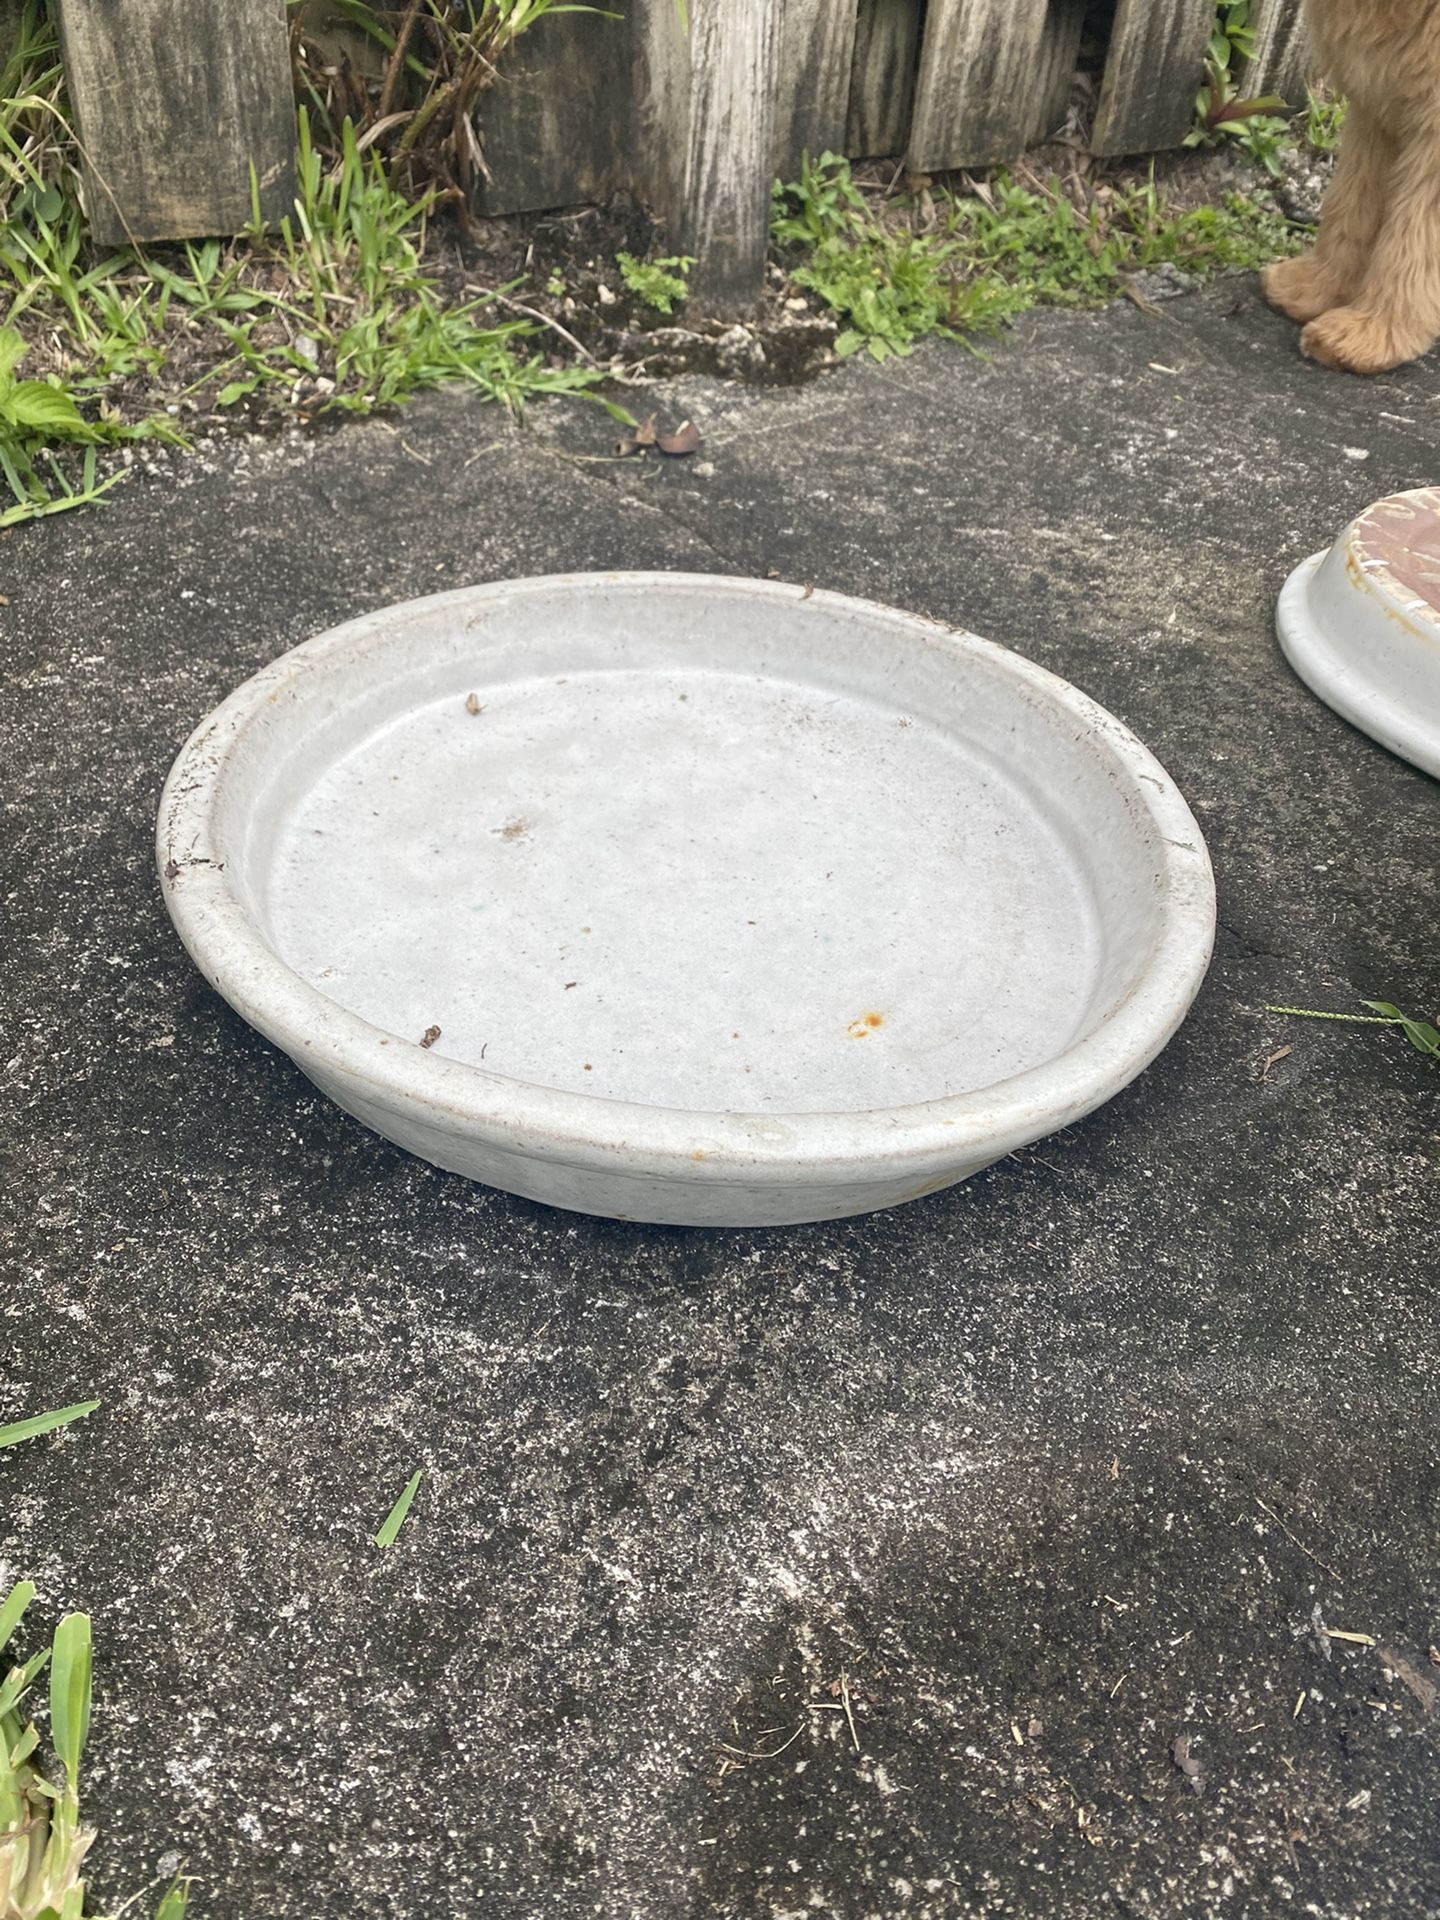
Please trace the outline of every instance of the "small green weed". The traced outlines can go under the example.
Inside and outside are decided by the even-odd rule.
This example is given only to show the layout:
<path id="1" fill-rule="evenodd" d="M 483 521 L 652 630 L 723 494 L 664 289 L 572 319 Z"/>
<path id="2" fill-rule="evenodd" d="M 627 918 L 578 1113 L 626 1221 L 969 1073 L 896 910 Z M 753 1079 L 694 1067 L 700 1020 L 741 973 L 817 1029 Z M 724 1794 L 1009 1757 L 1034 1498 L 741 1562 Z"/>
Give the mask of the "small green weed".
<path id="1" fill-rule="evenodd" d="M 97 483 L 95 469 L 97 432 L 84 421 L 73 399 L 58 387 L 39 381 L 18 381 L 14 371 L 27 350 L 23 337 L 12 328 L 0 329 L 0 472 L 15 504 L 0 510 L 0 528 L 97 500 L 114 480 Z M 59 444 L 86 446 L 79 486 L 73 485 L 50 449 Z M 41 470 L 42 463 L 48 470 L 48 479 Z"/>
<path id="2" fill-rule="evenodd" d="M 71 1613 L 59 1621 L 50 1644 L 22 1664 L 10 1667 L 0 1682 L 0 1916 L 5 1920 L 82 1920 L 87 1896 L 81 1870 L 96 1835 L 80 1824 L 79 1794 L 81 1762 L 89 1734 L 92 1694 L 92 1625 L 85 1614 Z M 48 1665 L 50 1734 L 62 1777 L 57 1785 L 40 1765 L 37 1728 L 23 1717 L 23 1701 Z M 0 1606 L 0 1655 L 9 1644 L 36 1592 L 31 1582 L 20 1582 Z M 185 1920 L 189 1883 L 177 1879 L 156 1909 L 155 1920 Z"/>
<path id="3" fill-rule="evenodd" d="M 1365 1015 L 1340 1013 L 1286 1006 L 1266 1006 L 1266 1013 L 1339 1023 L 1400 1028 L 1411 1046 L 1433 1061 L 1440 1061 L 1440 1028 L 1429 1022 L 1408 1017 L 1391 1003 L 1367 1000 L 1360 1002 L 1372 1011 Z"/>
<path id="4" fill-rule="evenodd" d="M 1111 226 L 1117 235 L 1118 263 L 1123 271 L 1170 265 L 1203 278 L 1221 271 L 1253 270 L 1278 257 L 1300 251 L 1307 243 L 1308 231 L 1277 212 L 1238 193 L 1228 194 L 1218 203 L 1174 214 L 1150 181 L 1146 186 L 1116 197 Z"/>
<path id="5" fill-rule="evenodd" d="M 841 356 L 864 348 L 878 359 L 909 352 L 919 338 L 990 333 L 1034 305 L 1093 306 L 1115 298 L 1133 272 L 1169 264 L 1198 276 L 1263 263 L 1299 246 L 1299 231 L 1278 215 L 1235 194 L 1219 205 L 1173 214 L 1154 185 L 1097 196 L 1082 213 L 1056 184 L 1039 193 L 998 175 L 970 197 L 938 196 L 932 230 L 915 230 L 920 214 L 913 202 L 874 209 L 855 184 L 846 162 L 828 154 L 803 164 L 799 180 L 776 187 L 772 233 L 796 284 L 813 291 L 844 323 L 835 348 Z"/>
<path id="6" fill-rule="evenodd" d="M 95 423 L 85 420 L 72 393 L 54 376 L 49 381 L 17 379 L 16 370 L 28 350 L 24 337 L 14 327 L 0 327 L 0 473 L 13 503 L 0 509 L 0 528 L 97 502 L 124 476 L 121 472 L 97 479 L 97 449 L 101 444 L 152 437 L 179 439 L 167 422 L 157 421 L 128 426 L 104 415 Z M 56 449 L 72 450 L 83 448 L 77 472 L 63 468 Z"/>
<path id="7" fill-rule="evenodd" d="M 1250 21 L 1251 0 L 1219 0 L 1207 55 L 1205 83 L 1197 96 L 1195 124 L 1185 141 L 1186 146 L 1216 145 L 1222 138 L 1234 141 L 1276 178 L 1283 174 L 1281 155 L 1292 142 L 1283 99 L 1275 94 L 1241 99 L 1235 76 L 1254 53 L 1255 37 Z"/>
<path id="8" fill-rule="evenodd" d="M 676 256 L 650 261 L 641 261 L 631 254 L 623 251 L 616 256 L 624 282 L 646 305 L 667 316 L 688 300 L 689 291 L 687 276 L 696 263 L 692 257 Z"/>
<path id="9" fill-rule="evenodd" d="M 1169 264 L 1201 278 L 1218 271 L 1257 266 L 1300 244 L 1295 228 L 1281 217 L 1235 193 L 1218 204 L 1173 214 L 1153 182 L 1128 191 L 1113 191 L 1082 214 L 1053 182 L 1049 194 L 1034 193 L 1001 177 L 992 183 L 985 199 L 953 201 L 946 228 L 963 240 L 967 271 L 1002 277 L 1028 304 L 1093 305 L 1116 297 L 1129 274 Z"/>
<path id="10" fill-rule="evenodd" d="M 962 249 L 954 242 L 884 224 L 874 213 L 853 181 L 847 161 L 827 151 L 816 163 L 803 156 L 800 178 L 788 184 L 775 183 L 771 235 L 776 244 L 799 255 L 790 271 L 794 283 L 814 293 L 845 322 L 834 344 L 841 358 L 865 349 L 876 361 L 907 353 L 928 334 L 960 339 L 966 333 L 993 332 L 1022 307 L 1002 280 L 964 282 L 957 264 Z"/>
<path id="11" fill-rule="evenodd" d="M 1324 154 L 1334 153 L 1338 149 L 1347 111 L 1346 97 L 1313 87 L 1307 88 L 1307 103 L 1304 121 L 1304 139 L 1312 151 Z"/>

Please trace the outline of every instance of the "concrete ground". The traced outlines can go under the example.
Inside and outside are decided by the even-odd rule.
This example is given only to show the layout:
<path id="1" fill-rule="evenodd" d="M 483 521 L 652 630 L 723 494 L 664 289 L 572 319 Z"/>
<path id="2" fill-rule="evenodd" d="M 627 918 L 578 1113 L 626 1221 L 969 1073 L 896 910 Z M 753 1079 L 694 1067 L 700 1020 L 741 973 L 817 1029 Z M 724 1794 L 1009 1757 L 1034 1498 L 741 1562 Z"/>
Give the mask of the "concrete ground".
<path id="1" fill-rule="evenodd" d="M 1440 362 L 1365 385 L 1303 364 L 1291 329 L 1233 281 L 1163 309 L 1034 317 L 984 359 L 941 348 L 783 393 L 688 383 L 655 398 L 707 434 L 697 462 L 607 464 L 612 427 L 579 405 L 538 413 L 522 435 L 460 395 L 307 443 L 232 443 L 125 486 L 107 509 L 55 520 L 2 541 L 8 1189 L 4 1416 L 97 1395 L 104 1409 L 66 1434 L 0 1455 L 0 1575 L 36 1579 L 44 1615 L 86 1607 L 98 1640 L 92 1794 L 98 1891 L 112 1901 L 183 1859 L 197 1876 L 196 1920 L 512 1916 L 533 1920 L 920 1920 L 920 1916 L 1424 1916 L 1440 1913 L 1440 1610 L 1437 1448 L 1440 1080 L 1397 1036 L 1269 1017 L 1264 1003 L 1439 1002 L 1436 786 L 1336 720 L 1290 676 L 1271 639 L 1272 602 L 1286 571 L 1375 495 L 1439 478 Z M 242 676 L 319 628 L 378 605 L 467 580 L 616 565 L 782 574 L 965 623 L 1068 675 L 1134 726 L 1175 774 L 1210 838 L 1224 924 L 1210 981 L 1181 1035 L 1142 1081 L 1079 1128 L 900 1212 L 810 1230 L 698 1233 L 591 1222 L 508 1199 L 407 1159 L 336 1111 L 208 992 L 170 933 L 150 859 L 162 775 L 190 726 Z M 380 1555 L 369 1537 L 415 1466 L 428 1476 L 399 1546 Z"/>

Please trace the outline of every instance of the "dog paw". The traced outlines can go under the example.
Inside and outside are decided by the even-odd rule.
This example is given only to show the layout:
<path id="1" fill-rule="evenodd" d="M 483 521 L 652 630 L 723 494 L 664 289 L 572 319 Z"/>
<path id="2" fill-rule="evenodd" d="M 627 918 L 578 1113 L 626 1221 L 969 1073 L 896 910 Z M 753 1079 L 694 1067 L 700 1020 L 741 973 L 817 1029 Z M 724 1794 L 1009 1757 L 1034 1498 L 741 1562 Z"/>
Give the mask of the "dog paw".
<path id="1" fill-rule="evenodd" d="M 1263 270 L 1260 277 L 1262 293 L 1271 305 L 1302 325 L 1314 320 L 1337 304 L 1339 296 L 1329 275 L 1312 254 L 1273 263 Z"/>
<path id="2" fill-rule="evenodd" d="M 1428 336 L 1408 334 L 1383 317 L 1352 307 L 1337 307 L 1312 320 L 1303 330 L 1300 343 L 1303 354 L 1330 368 L 1365 375 L 1391 370 L 1421 356 L 1433 342 Z"/>

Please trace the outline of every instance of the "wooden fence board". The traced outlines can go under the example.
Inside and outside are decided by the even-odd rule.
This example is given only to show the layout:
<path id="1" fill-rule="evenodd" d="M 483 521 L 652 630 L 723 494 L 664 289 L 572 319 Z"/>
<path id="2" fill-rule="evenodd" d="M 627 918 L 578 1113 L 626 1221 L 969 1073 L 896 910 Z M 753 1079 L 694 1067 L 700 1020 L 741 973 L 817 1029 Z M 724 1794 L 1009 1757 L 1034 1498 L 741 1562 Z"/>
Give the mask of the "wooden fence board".
<path id="1" fill-rule="evenodd" d="M 903 152 L 922 171 L 1007 162 L 1064 123 L 1087 0 L 690 0 L 688 34 L 674 0 L 622 0 L 623 19 L 568 12 L 545 19 L 518 43 L 481 107 L 482 138 L 493 177 L 479 195 L 483 212 L 510 212 L 598 200 L 632 184 L 669 221 L 675 246 L 697 255 L 696 296 L 713 312 L 744 312 L 762 286 L 770 179 L 827 148 L 860 157 Z M 233 232 L 248 222 L 250 163 L 260 177 L 262 213 L 276 218 L 293 197 L 293 133 L 285 0 L 56 0 L 77 127 L 89 159 L 85 197 L 100 242 Z M 1145 152 L 1179 143 L 1190 126 L 1213 17 L 1212 0 L 1116 0 L 1094 141 L 1097 153 Z M 1256 53 L 1243 84 L 1297 98 L 1306 55 L 1299 0 L 1255 0 Z M 334 29 L 337 0 L 306 0 L 306 31 Z M 0 0 L 0 24 L 14 13 L 15 0 Z"/>
<path id="2" fill-rule="evenodd" d="M 701 309 L 726 318 L 752 311 L 763 288 L 780 89 L 781 15 L 773 0 L 689 0 L 689 33 L 679 28 L 674 0 L 630 0 L 632 79 L 632 149 L 636 186 L 668 223 L 673 246 L 697 259 L 690 286 Z"/>
<path id="3" fill-rule="evenodd" d="M 691 94 L 691 42 L 679 23 L 673 0 L 629 0 L 631 152 L 634 182 L 641 195 L 678 235 L 685 221 Z"/>
<path id="4" fill-rule="evenodd" d="M 1051 0 L 1051 8 L 1041 55 L 1041 71 L 1036 91 L 1037 113 L 1032 130 L 1032 139 L 1038 143 L 1046 142 L 1063 127 L 1068 115 L 1073 85 L 1078 64 L 1087 6 L 1085 0 Z"/>
<path id="5" fill-rule="evenodd" d="M 1251 13 L 1255 34 L 1255 55 L 1247 65 L 1240 84 L 1245 96 L 1278 93 L 1291 107 L 1303 107 L 1312 64 L 1303 15 L 1303 0 L 1258 0 Z"/>
<path id="6" fill-rule="evenodd" d="M 853 159 L 902 155 L 909 138 L 920 37 L 921 0 L 860 0 L 857 16 L 845 150 Z"/>
<path id="7" fill-rule="evenodd" d="M 479 119 L 482 148 L 493 178 L 481 186 L 476 205 L 483 213 L 500 214 L 603 201 L 629 180 L 631 171 L 630 46 L 626 22 L 609 16 L 605 14 L 555 13 L 528 30 L 507 55 L 481 101 Z"/>
<path id="8" fill-rule="evenodd" d="M 85 155 L 85 195 L 92 232 L 100 244 L 233 233 L 250 219 L 250 166 L 256 167 L 263 216 L 277 219 L 293 201 L 294 109 L 284 0 L 59 0 L 59 18 L 72 106 Z"/>
<path id="9" fill-rule="evenodd" d="M 1102 156 L 1156 151 L 1179 146 L 1193 123 L 1196 96 L 1204 82 L 1205 54 L 1215 18 L 1214 0 L 1118 0 L 1091 149 Z"/>
<path id="10" fill-rule="evenodd" d="M 762 289 L 768 238 L 781 35 L 780 17 L 773 0 L 690 0 L 690 98 L 685 197 L 681 233 L 685 250 L 698 260 L 690 285 L 703 309 L 725 317 L 754 309 Z"/>
<path id="11" fill-rule="evenodd" d="M 844 151 L 857 29 L 856 0 L 786 0 L 781 19 L 777 74 L 778 96 L 774 105 L 773 166 L 788 179 L 796 172 L 802 155 Z"/>
<path id="12" fill-rule="evenodd" d="M 929 0 L 920 56 L 909 148 L 911 169 L 928 172 L 1016 159 L 1030 141 L 1040 109 L 1036 93 L 1044 78 L 1042 57 L 1050 14 L 1048 0 Z"/>

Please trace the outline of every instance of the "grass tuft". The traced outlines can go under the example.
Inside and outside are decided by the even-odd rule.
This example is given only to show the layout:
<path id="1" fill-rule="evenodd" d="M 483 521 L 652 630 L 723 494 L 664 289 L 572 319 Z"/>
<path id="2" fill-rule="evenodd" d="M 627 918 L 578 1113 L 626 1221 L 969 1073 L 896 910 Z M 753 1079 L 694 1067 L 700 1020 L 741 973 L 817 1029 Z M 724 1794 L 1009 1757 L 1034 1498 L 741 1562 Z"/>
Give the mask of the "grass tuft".
<path id="1" fill-rule="evenodd" d="M 26 1 L 0 107 L 0 526 L 100 500 L 123 474 L 98 475 L 97 455 L 107 445 L 148 438 L 184 445 L 180 413 L 224 415 L 256 394 L 288 406 L 297 419 L 391 408 L 445 382 L 461 381 L 517 414 L 533 395 L 588 393 L 603 377 L 598 369 L 552 364 L 538 345 L 535 324 L 498 314 L 508 289 L 453 305 L 424 257 L 434 195 L 411 201 L 394 186 L 379 155 L 362 151 L 352 123 L 341 125 L 337 159 L 329 166 L 311 139 L 308 113 L 299 112 L 298 197 L 275 236 L 258 219 L 238 241 L 87 257 L 53 33 L 40 0 Z M 120 403 L 128 385 L 149 410 L 128 419 Z"/>
<path id="2" fill-rule="evenodd" d="M 82 1869 L 96 1835 L 80 1821 L 81 1764 L 89 1733 L 92 1697 L 92 1638 L 89 1617 L 73 1612 L 59 1621 L 50 1644 L 19 1665 L 11 1665 L 0 1681 L 0 1915 L 5 1920 L 81 1920 L 87 1908 Z M 61 1770 L 58 1783 L 42 1766 L 38 1731 L 24 1713 L 25 1700 L 48 1665 L 51 1738 Z M 11 1642 L 36 1594 L 32 1583 L 18 1583 L 0 1606 L 0 1655 Z M 163 1896 L 154 1920 L 185 1920 L 189 1882 L 177 1879 Z"/>
<path id="3" fill-rule="evenodd" d="M 368 79 L 356 73 L 349 62 L 334 63 L 310 48 L 301 21 L 295 19 L 291 40 L 298 96 L 314 115 L 318 138 L 337 154 L 346 120 L 355 126 L 365 145 L 383 153 L 394 184 L 410 196 L 435 194 L 452 203 L 463 219 L 475 190 L 488 177 L 480 135 L 479 107 L 514 44 L 547 16 L 605 11 L 577 0 L 332 0 L 333 19 L 362 35 L 376 52 L 379 73 Z M 306 1 L 286 0 L 293 13 Z"/>
<path id="4" fill-rule="evenodd" d="M 1343 95 L 1333 94 L 1326 89 L 1309 86 L 1307 90 L 1307 104 L 1304 123 L 1305 144 L 1315 153 L 1332 154 L 1338 150 L 1346 116 L 1347 103 Z"/>
<path id="5" fill-rule="evenodd" d="M 1022 187 L 1001 173 L 964 198 L 940 190 L 877 209 L 855 185 L 848 162 L 829 152 L 813 163 L 805 157 L 798 180 L 775 186 L 772 234 L 795 284 L 815 294 L 842 322 L 835 350 L 841 357 L 864 350 L 878 360 L 909 353 L 920 339 L 932 335 L 955 339 L 992 333 L 1035 305 L 1095 306 L 1117 297 L 1135 273 L 1168 265 L 1202 278 L 1229 268 L 1254 267 L 1301 246 L 1301 229 L 1237 193 L 1218 205 L 1173 213 L 1153 182 L 1135 189 L 1101 188 L 1082 212 L 1053 180 L 1044 192 Z"/>

